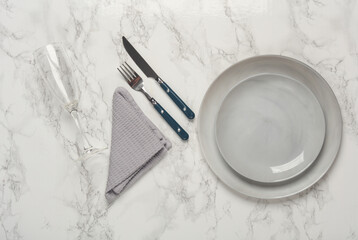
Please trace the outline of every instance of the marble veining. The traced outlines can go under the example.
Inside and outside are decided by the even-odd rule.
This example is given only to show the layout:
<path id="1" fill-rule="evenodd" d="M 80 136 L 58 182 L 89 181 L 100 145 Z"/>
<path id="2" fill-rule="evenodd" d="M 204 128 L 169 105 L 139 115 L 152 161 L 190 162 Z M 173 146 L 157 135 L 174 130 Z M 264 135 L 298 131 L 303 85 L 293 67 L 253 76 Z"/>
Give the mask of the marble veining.
<path id="1" fill-rule="evenodd" d="M 65 1 L 43 0 L 26 1 L 0 0 L 0 239 L 231 239 L 358 239 L 358 193 L 354 183 L 357 182 L 358 130 L 357 112 L 358 73 L 357 40 L 358 5 L 355 0 L 340 1 L 336 0 L 261 0 L 253 1 L 245 0 L 181 1 L 145 0 Z M 147 88 L 190 134 L 190 142 L 182 143 L 141 94 L 129 90 L 142 109 L 173 143 L 173 148 L 163 160 L 108 209 L 104 196 L 109 156 L 108 152 L 86 162 L 79 162 L 76 129 L 69 115 L 50 94 L 36 71 L 32 54 L 34 50 L 50 42 L 66 42 L 76 55 L 75 64 L 80 70 L 77 81 L 81 90 L 80 108 L 89 139 L 95 145 L 110 146 L 112 93 L 117 86 L 128 87 L 118 74 L 115 66 L 126 60 L 130 61 L 121 44 L 122 35 L 126 36 L 158 73 L 183 99 L 197 113 L 203 96 L 209 84 L 227 67 L 245 58 L 262 54 L 279 54 L 295 58 L 309 64 L 325 78 L 338 98 L 344 122 L 344 132 L 341 150 L 332 168 L 325 177 L 310 189 L 291 198 L 271 201 L 253 199 L 237 194 L 220 182 L 211 171 L 201 154 L 196 134 L 196 121 L 189 122 L 154 81 L 145 79 Z"/>

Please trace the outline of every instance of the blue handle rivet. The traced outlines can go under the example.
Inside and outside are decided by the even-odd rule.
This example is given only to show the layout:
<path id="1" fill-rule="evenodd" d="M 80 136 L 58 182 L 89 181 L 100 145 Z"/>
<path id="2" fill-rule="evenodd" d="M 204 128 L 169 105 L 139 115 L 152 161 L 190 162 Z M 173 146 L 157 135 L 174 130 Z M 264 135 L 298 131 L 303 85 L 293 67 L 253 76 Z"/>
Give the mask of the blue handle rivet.
<path id="1" fill-rule="evenodd" d="M 163 112 L 165 111 L 161 110 L 161 114 L 165 113 Z"/>
<path id="2" fill-rule="evenodd" d="M 177 131 L 180 132 L 181 130 L 179 127 Z"/>

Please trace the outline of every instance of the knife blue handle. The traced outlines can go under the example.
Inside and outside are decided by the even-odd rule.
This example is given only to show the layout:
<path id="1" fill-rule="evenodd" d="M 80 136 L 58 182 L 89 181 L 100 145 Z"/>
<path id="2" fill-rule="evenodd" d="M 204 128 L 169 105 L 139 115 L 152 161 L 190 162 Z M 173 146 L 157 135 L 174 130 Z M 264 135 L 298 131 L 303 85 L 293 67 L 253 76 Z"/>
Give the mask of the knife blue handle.
<path id="1" fill-rule="evenodd" d="M 159 77 L 158 76 L 157 80 L 161 87 L 169 96 L 174 102 L 181 110 L 187 117 L 189 119 L 193 119 L 195 116 L 194 112 L 190 109 L 178 95 Z"/>
<path id="2" fill-rule="evenodd" d="M 178 124 L 164 108 L 153 98 L 152 97 L 151 101 L 154 107 L 157 111 L 164 119 L 177 134 L 182 140 L 188 140 L 189 136 L 187 132 Z"/>

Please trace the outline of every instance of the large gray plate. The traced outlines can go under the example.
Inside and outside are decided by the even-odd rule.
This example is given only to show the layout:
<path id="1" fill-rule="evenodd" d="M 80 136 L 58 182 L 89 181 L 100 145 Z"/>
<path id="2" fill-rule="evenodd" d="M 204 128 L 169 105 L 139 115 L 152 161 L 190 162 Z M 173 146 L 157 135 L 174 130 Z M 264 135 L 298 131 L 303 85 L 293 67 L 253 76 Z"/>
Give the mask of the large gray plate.
<path id="1" fill-rule="evenodd" d="M 314 70 L 310 67 L 294 59 L 282 56 L 268 55 L 250 58 L 242 61 L 232 66 L 223 72 L 210 86 L 205 95 L 200 108 L 198 122 L 198 132 L 199 140 L 202 152 L 209 165 L 214 172 L 223 182 L 236 191 L 249 196 L 259 198 L 272 199 L 290 196 L 306 189 L 318 181 L 327 171 L 333 163 L 340 146 L 342 131 L 342 120 L 339 105 L 333 92 L 325 80 Z M 243 177 L 230 167 L 223 158 L 216 144 L 215 135 L 215 122 L 220 106 L 224 99 L 233 87 L 246 79 L 259 74 L 272 74 L 285 76 L 300 82 L 310 89 L 317 99 L 321 107 L 325 117 L 326 127 L 325 139 L 321 151 L 316 160 L 305 172 L 290 180 L 275 184 L 262 184 L 251 181 Z"/>

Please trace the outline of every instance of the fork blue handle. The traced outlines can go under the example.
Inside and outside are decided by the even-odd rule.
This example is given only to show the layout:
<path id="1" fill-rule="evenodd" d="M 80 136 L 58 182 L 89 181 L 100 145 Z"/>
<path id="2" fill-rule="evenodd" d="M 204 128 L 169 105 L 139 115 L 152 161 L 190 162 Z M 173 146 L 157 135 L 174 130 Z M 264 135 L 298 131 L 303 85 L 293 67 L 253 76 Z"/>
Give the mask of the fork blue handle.
<path id="1" fill-rule="evenodd" d="M 177 134 L 182 140 L 188 140 L 189 136 L 187 132 L 178 124 L 164 108 L 153 98 L 152 97 L 151 101 L 154 107 L 157 111 L 164 119 Z"/>
<path id="2" fill-rule="evenodd" d="M 159 77 L 158 76 L 157 80 L 161 87 L 168 95 L 181 110 L 187 117 L 189 119 L 193 119 L 195 116 L 194 112 L 190 109 L 178 95 Z"/>

